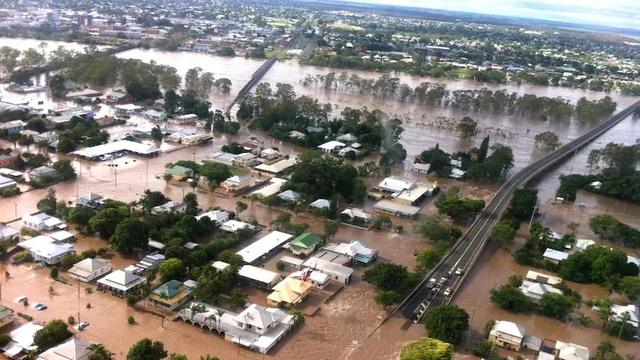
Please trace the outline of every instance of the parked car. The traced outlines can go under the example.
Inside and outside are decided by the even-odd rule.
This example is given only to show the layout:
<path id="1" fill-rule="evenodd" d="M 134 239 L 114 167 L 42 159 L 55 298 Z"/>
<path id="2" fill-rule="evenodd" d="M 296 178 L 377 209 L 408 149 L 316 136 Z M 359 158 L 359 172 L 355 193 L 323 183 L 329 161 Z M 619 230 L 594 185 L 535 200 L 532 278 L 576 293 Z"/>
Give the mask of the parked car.
<path id="1" fill-rule="evenodd" d="M 45 304 L 39 303 L 37 303 L 32 306 L 33 308 L 34 309 L 38 311 L 43 311 L 47 309 L 48 308 Z"/>
<path id="2" fill-rule="evenodd" d="M 82 321 L 75 325 L 74 327 L 77 331 L 81 331 L 90 325 L 89 323 Z"/>

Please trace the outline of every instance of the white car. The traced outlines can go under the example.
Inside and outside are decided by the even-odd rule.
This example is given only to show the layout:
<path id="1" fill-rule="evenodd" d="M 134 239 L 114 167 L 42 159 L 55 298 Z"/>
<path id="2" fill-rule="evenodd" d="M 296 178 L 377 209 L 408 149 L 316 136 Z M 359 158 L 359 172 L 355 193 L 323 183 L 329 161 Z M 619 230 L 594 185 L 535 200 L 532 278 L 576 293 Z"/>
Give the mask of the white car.
<path id="1" fill-rule="evenodd" d="M 38 311 L 42 311 L 47 309 L 48 308 L 45 304 L 39 303 L 37 303 L 33 305 L 32 308 Z"/>
<path id="2" fill-rule="evenodd" d="M 90 325 L 89 323 L 85 322 L 79 322 L 79 323 L 74 326 L 74 327 L 77 331 L 81 331 Z"/>
<path id="3" fill-rule="evenodd" d="M 464 273 L 464 270 L 461 268 L 457 268 L 455 272 L 456 275 L 460 275 Z"/>
<path id="4" fill-rule="evenodd" d="M 26 296 L 20 296 L 15 299 L 14 300 L 15 303 L 23 303 L 28 302 L 28 297 Z"/>
<path id="5" fill-rule="evenodd" d="M 451 288 L 449 287 L 444 291 L 443 295 L 445 296 L 449 296 L 451 293 Z"/>

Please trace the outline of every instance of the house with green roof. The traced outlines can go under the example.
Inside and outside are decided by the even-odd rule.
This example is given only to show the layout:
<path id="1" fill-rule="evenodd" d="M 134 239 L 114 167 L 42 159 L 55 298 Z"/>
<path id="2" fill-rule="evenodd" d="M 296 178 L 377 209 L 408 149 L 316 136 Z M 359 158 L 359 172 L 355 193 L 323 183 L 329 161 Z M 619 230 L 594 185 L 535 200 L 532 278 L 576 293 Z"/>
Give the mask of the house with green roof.
<path id="1" fill-rule="evenodd" d="M 153 305 L 166 310 L 174 311 L 183 305 L 191 299 L 192 288 L 177 280 L 170 280 L 170 281 L 154 289 L 148 299 Z"/>
<path id="2" fill-rule="evenodd" d="M 178 165 L 174 165 L 166 170 L 165 173 L 171 176 L 172 180 L 179 181 L 183 181 L 188 178 L 193 176 L 195 174 L 194 173 L 193 169 L 185 167 Z"/>
<path id="3" fill-rule="evenodd" d="M 299 256 L 307 256 L 311 254 L 317 247 L 321 243 L 322 239 L 320 235 L 313 233 L 303 233 L 288 244 L 289 249 L 294 255 Z"/>

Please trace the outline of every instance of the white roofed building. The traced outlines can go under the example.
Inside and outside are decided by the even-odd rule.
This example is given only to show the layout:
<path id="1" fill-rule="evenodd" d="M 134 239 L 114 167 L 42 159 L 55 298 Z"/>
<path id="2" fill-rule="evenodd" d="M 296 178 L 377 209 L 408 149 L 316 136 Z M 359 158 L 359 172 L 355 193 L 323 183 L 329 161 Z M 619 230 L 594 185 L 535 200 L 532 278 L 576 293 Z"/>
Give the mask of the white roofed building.
<path id="1" fill-rule="evenodd" d="M 99 290 L 106 291 L 120 297 L 127 297 L 128 295 L 137 291 L 146 283 L 146 278 L 139 276 L 127 271 L 121 270 L 117 270 L 98 280 L 97 285 Z"/>
<path id="2" fill-rule="evenodd" d="M 489 340 L 496 345 L 502 347 L 515 351 L 519 351 L 522 345 L 522 343 L 525 337 L 525 329 L 514 322 L 497 320 L 495 323 L 489 334 Z"/>
<path id="3" fill-rule="evenodd" d="M 265 289 L 270 290 L 280 281 L 282 277 L 277 273 L 262 268 L 249 265 L 244 265 L 239 269 L 238 274 L 239 276 L 254 286 Z"/>
<path id="4" fill-rule="evenodd" d="M 245 262 L 249 264 L 255 263 L 258 259 L 264 259 L 269 255 L 278 249 L 294 236 L 293 235 L 278 231 L 274 231 L 237 252 L 236 254 L 242 257 Z"/>
<path id="5" fill-rule="evenodd" d="M 71 268 L 68 271 L 69 275 L 73 278 L 80 281 L 86 282 L 90 282 L 112 271 L 111 265 L 105 260 L 88 258 L 77 263 Z"/>

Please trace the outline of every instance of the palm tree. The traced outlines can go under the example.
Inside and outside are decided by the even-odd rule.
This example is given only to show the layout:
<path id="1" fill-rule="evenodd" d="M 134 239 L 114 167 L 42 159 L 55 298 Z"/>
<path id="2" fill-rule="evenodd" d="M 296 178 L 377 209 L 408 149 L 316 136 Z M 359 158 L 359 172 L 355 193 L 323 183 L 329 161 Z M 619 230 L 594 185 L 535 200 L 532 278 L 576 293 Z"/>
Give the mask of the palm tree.
<path id="1" fill-rule="evenodd" d="M 113 353 L 107 349 L 104 345 L 100 344 L 92 344 L 88 347 L 89 353 L 88 360 L 111 360 L 113 355 Z"/>
<path id="2" fill-rule="evenodd" d="M 610 297 L 607 297 L 599 302 L 597 311 L 600 318 L 604 320 L 602 328 L 605 330 L 611 317 L 613 313 L 612 308 L 613 303 Z"/>

